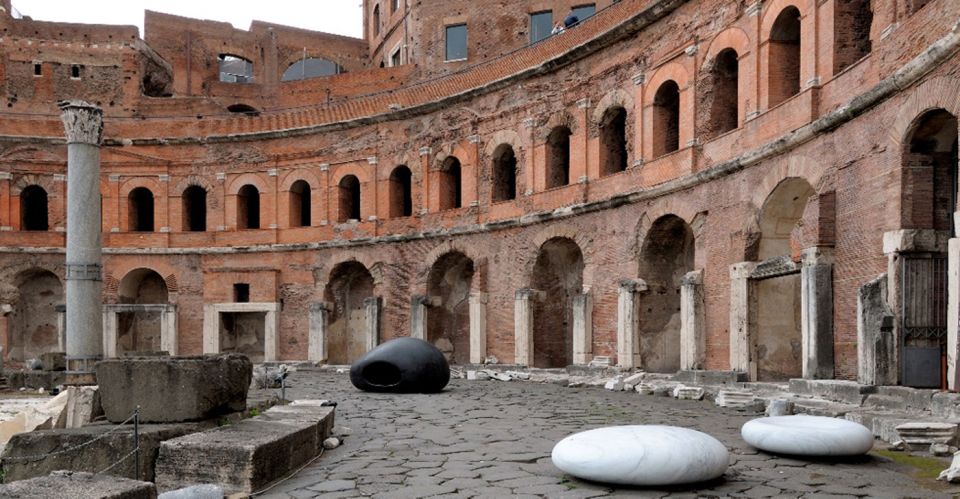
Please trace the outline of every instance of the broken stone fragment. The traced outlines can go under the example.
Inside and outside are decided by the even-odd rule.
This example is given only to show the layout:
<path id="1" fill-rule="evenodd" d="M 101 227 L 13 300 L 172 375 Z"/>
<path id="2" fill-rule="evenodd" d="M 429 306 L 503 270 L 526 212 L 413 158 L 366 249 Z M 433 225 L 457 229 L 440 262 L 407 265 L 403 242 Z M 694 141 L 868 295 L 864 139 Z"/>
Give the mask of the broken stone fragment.
<path id="1" fill-rule="evenodd" d="M 949 456 L 956 452 L 956 448 L 940 443 L 932 443 L 929 449 L 929 453 L 935 456 L 942 457 Z"/>
<path id="2" fill-rule="evenodd" d="M 608 390 L 617 391 L 623 391 L 625 387 L 624 385 L 623 376 L 618 375 L 612 378 L 605 383 L 604 388 Z"/>
<path id="3" fill-rule="evenodd" d="M 330 437 L 325 439 L 322 444 L 324 449 L 329 450 L 335 449 L 340 446 L 341 442 L 339 438 L 334 437 Z"/>
<path id="4" fill-rule="evenodd" d="M 946 481 L 950 483 L 960 483 L 960 452 L 958 452 L 953 454 L 953 459 L 949 468 L 941 472 L 937 479 L 937 480 Z"/>
<path id="5" fill-rule="evenodd" d="M 791 401 L 783 399 L 772 399 L 766 407 L 766 415 L 772 417 L 794 415 L 794 405 Z"/>

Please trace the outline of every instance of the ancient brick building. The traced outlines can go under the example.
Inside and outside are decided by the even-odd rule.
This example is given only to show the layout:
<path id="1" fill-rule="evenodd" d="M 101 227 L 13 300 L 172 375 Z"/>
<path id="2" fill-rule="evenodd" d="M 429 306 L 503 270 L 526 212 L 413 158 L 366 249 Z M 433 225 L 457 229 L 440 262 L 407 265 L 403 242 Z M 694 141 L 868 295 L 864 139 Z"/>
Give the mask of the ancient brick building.
<path id="1" fill-rule="evenodd" d="M 377 343 L 397 336 L 418 335 L 442 347 L 456 363 L 498 361 L 553 368 L 608 357 L 613 363 L 659 372 L 695 369 L 743 371 L 756 381 L 795 377 L 857 379 L 867 383 L 935 386 L 954 381 L 960 304 L 960 240 L 953 239 L 957 198 L 957 117 L 960 113 L 960 1 L 937 0 L 598 0 L 594 3 L 528 0 L 365 0 L 364 40 L 254 22 L 249 30 L 147 11 L 143 39 L 135 28 L 64 24 L 12 18 L 7 0 L 0 22 L 0 76 L 6 99 L 0 125 L 0 337 L 8 360 L 22 360 L 62 346 L 66 149 L 56 101 L 80 98 L 103 107 L 102 202 L 105 355 L 162 350 L 180 354 L 238 350 L 259 359 L 349 362 Z M 576 8 L 582 22 L 551 36 L 570 8 Z"/>

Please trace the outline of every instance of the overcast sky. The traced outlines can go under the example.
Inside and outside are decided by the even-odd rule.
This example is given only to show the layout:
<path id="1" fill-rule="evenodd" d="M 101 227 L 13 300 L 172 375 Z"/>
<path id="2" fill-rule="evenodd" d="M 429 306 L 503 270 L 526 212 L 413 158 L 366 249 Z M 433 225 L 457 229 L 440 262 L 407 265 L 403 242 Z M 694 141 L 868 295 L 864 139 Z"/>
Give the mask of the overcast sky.
<path id="1" fill-rule="evenodd" d="M 230 22 L 235 28 L 248 29 L 253 19 L 284 25 L 362 38 L 362 0 L 272 0 L 266 1 L 238 0 L 12 0 L 13 8 L 22 14 L 38 20 L 83 23 L 130 25 L 138 26 L 143 37 L 143 10 L 150 10 L 195 18 Z"/>

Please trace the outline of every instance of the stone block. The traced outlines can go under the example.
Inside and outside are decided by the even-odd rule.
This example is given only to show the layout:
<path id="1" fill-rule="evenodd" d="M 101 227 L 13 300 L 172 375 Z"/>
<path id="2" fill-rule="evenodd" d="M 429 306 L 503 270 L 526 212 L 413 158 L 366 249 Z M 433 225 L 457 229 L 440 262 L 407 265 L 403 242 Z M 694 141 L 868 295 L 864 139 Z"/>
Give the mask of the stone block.
<path id="1" fill-rule="evenodd" d="M 205 484 L 207 485 L 196 485 L 163 493 L 158 496 L 158 499 L 223 499 L 224 495 L 222 488 L 216 485 Z"/>
<path id="2" fill-rule="evenodd" d="M 681 385 L 674 388 L 673 393 L 674 398 L 682 400 L 702 400 L 705 394 L 704 388 L 699 387 L 685 386 Z"/>
<path id="3" fill-rule="evenodd" d="M 14 371 L 5 373 L 8 381 L 8 385 L 13 389 L 25 388 L 28 389 L 36 389 L 43 388 L 47 391 L 57 386 L 65 384 L 66 378 L 66 373 L 62 371 Z"/>
<path id="4" fill-rule="evenodd" d="M 680 370 L 674 377 L 675 381 L 699 385 L 720 385 L 740 383 L 749 381 L 747 373 L 736 371 L 718 371 L 696 370 Z"/>
<path id="5" fill-rule="evenodd" d="M 320 400 L 313 403 L 299 403 L 271 408 L 261 415 L 238 423 L 162 442 L 157 462 L 155 482 L 161 490 L 171 490 L 198 483 L 214 483 L 223 487 L 225 494 L 250 493 L 259 490 L 301 466 L 320 452 L 324 441 L 331 433 L 334 420 L 334 408 L 320 405 Z"/>
<path id="6" fill-rule="evenodd" d="M 950 419 L 960 419 L 960 393 L 939 392 L 932 395 L 930 403 L 930 410 L 932 415 Z"/>
<path id="7" fill-rule="evenodd" d="M 910 450 L 928 450 L 931 444 L 941 444 L 952 445 L 956 442 L 958 430 L 958 423 L 934 422 L 926 422 L 922 421 L 902 424 L 896 427 L 900 439 L 904 441 Z"/>
<path id="8" fill-rule="evenodd" d="M 722 407 L 740 409 L 746 409 L 751 408 L 756 405 L 757 400 L 752 392 L 729 390 L 720 390 L 715 400 L 715 405 Z"/>
<path id="9" fill-rule="evenodd" d="M 115 359 L 99 362 L 95 368 L 103 406 L 108 420 L 115 423 L 124 422 L 140 405 L 140 420 L 144 423 L 160 423 L 198 421 L 245 409 L 247 393 L 252 378 L 252 364 L 246 356 L 233 354 L 194 357 Z"/>
<path id="10" fill-rule="evenodd" d="M 789 383 L 789 391 L 798 394 L 815 396 L 829 400 L 842 402 L 850 404 L 861 405 L 867 395 L 876 392 L 876 386 L 862 385 L 852 381 L 836 380 L 821 380 L 791 379 Z"/>
<path id="11" fill-rule="evenodd" d="M 47 352 L 40 355 L 40 362 L 44 371 L 66 371 L 66 352 Z"/>
<path id="12" fill-rule="evenodd" d="M 790 415 L 794 414 L 794 402 L 784 399 L 773 399 L 768 402 L 765 413 L 767 416 L 774 417 Z"/>
<path id="13" fill-rule="evenodd" d="M 627 377 L 623 381 L 624 383 L 635 386 L 640 384 L 640 383 L 644 378 L 646 373 L 640 372 L 641 373 L 636 373 Z"/>
<path id="14" fill-rule="evenodd" d="M 58 471 L 46 476 L 0 485 L 0 498 L 21 498 L 72 499 L 80 498 L 89 499 L 156 499 L 158 493 L 153 483 L 132 480 L 109 475 L 101 475 L 80 472 Z"/>
<path id="15" fill-rule="evenodd" d="M 0 456 L 6 481 L 21 480 L 45 476 L 55 470 L 67 470 L 81 472 L 98 472 L 110 466 L 134 448 L 133 424 L 103 436 L 116 426 L 107 424 L 96 424 L 80 428 L 44 430 L 17 434 L 12 437 Z M 161 442 L 205 429 L 210 426 L 200 423 L 184 423 L 159 425 L 140 425 L 141 460 L 139 478 L 153 481 L 156 456 Z M 18 457 L 38 455 L 77 446 L 99 437 L 97 441 L 74 451 L 59 454 L 35 461 L 17 461 Z M 136 476 L 135 461 L 131 457 L 110 471 L 112 475 L 132 478 Z"/>

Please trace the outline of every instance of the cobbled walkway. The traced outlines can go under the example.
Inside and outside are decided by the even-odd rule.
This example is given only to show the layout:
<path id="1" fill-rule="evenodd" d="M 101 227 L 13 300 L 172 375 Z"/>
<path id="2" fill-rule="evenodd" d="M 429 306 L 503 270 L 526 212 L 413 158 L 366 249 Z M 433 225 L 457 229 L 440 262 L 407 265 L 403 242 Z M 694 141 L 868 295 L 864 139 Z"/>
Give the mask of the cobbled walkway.
<path id="1" fill-rule="evenodd" d="M 818 498 L 885 497 L 949 497 L 960 492 L 959 487 L 950 487 L 928 479 L 914 479 L 913 469 L 874 455 L 852 461 L 814 462 L 772 456 L 753 450 L 739 438 L 740 426 L 754 416 L 719 408 L 708 402 L 686 401 L 592 388 L 569 388 L 557 385 L 516 382 L 452 380 L 443 393 L 431 395 L 366 394 L 353 388 L 346 374 L 316 371 L 298 371 L 289 378 L 288 398 L 319 398 L 337 401 L 336 425 L 352 430 L 339 448 L 325 453 L 320 459 L 260 497 L 278 498 L 336 498 L 367 497 L 396 499 L 428 497 L 471 498 L 547 497 L 566 498 L 613 497 L 793 497 Z M 711 434 L 725 444 L 731 452 L 731 465 L 722 479 L 690 488 L 659 490 L 615 487 L 581 481 L 563 474 L 551 464 L 550 453 L 555 443 L 569 434 L 602 426 L 624 424 L 666 424 L 693 428 Z"/>

